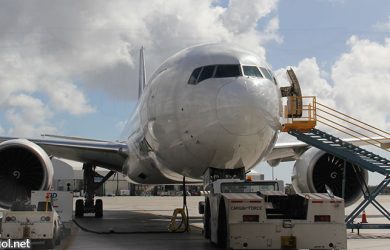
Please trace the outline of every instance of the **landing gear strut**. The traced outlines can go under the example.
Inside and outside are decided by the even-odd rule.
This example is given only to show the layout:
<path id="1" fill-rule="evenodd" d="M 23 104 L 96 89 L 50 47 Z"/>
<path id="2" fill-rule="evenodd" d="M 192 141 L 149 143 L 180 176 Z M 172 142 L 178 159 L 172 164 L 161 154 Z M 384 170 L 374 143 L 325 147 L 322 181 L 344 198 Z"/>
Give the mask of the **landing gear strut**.
<path id="1" fill-rule="evenodd" d="M 103 218 L 103 200 L 99 199 L 94 200 L 95 192 L 101 185 L 115 173 L 114 171 L 110 171 L 100 182 L 96 184 L 94 180 L 96 173 L 95 168 L 97 167 L 94 165 L 86 162 L 83 166 L 83 175 L 85 195 L 85 200 L 79 198 L 76 202 L 75 213 L 75 218 L 82 218 L 85 213 L 94 213 L 96 218 Z"/>

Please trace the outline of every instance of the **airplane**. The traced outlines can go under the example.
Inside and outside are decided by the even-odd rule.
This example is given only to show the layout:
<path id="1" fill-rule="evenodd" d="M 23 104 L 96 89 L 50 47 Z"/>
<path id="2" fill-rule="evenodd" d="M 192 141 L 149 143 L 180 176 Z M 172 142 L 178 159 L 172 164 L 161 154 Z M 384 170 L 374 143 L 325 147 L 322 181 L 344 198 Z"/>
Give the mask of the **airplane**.
<path id="1" fill-rule="evenodd" d="M 212 173 L 212 177 L 234 175 L 248 171 L 262 161 L 267 161 L 273 166 L 282 161 L 296 161 L 293 179 L 295 189 L 304 192 L 324 192 L 327 184 L 340 197 L 341 178 L 335 181 L 334 175 L 342 176 L 342 168 L 338 166 L 333 156 L 301 142 L 276 143 L 281 128 L 282 96 L 280 87 L 269 67 L 254 53 L 229 44 L 204 44 L 182 50 L 162 63 L 146 85 L 143 49 L 140 54 L 139 98 L 137 106 L 118 141 L 105 141 L 72 137 L 59 136 L 49 139 L 26 139 L 6 137 L 0 137 L 0 206 L 7 208 L 18 198 L 27 198 L 31 190 L 42 190 L 49 189 L 52 183 L 53 169 L 51 158 L 55 157 L 77 161 L 84 163 L 84 181 L 86 185 L 86 199 L 76 200 L 76 217 L 82 217 L 84 213 L 92 212 L 97 217 L 103 217 L 103 205 L 100 199 L 94 201 L 94 190 L 116 172 L 123 173 L 132 183 L 154 184 L 199 183 Z M 347 179 L 345 200 L 347 205 L 355 202 L 362 194 L 356 177 Z M 94 184 L 95 166 L 111 170 L 98 185 Z M 312 179 L 315 172 L 326 186 L 320 187 L 316 186 Z M 361 169 L 360 174 L 367 180 L 368 172 Z"/>

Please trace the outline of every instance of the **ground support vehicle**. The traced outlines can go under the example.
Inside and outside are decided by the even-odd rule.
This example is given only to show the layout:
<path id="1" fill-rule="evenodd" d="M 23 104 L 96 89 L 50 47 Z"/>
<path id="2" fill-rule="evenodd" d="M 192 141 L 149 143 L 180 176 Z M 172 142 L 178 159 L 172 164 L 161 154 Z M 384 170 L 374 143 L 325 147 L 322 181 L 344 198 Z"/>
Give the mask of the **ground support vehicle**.
<path id="1" fill-rule="evenodd" d="M 49 202 L 40 202 L 36 210 L 30 205 L 25 205 L 19 202 L 20 203 L 14 203 L 10 210 L 3 211 L 2 225 L 1 230 L 1 240 L 19 240 L 28 239 L 32 242 L 43 241 L 46 248 L 53 248 L 60 243 L 62 230 L 63 226 L 58 215 Z"/>
<path id="2" fill-rule="evenodd" d="M 283 190 L 281 181 L 262 181 L 250 182 L 238 179 L 220 179 L 213 182 L 206 197 L 205 202 L 200 203 L 199 209 L 204 215 L 204 236 L 217 245 L 231 249 L 347 249 L 346 227 L 344 221 L 344 202 L 341 198 L 327 194 L 313 193 L 286 195 Z"/>

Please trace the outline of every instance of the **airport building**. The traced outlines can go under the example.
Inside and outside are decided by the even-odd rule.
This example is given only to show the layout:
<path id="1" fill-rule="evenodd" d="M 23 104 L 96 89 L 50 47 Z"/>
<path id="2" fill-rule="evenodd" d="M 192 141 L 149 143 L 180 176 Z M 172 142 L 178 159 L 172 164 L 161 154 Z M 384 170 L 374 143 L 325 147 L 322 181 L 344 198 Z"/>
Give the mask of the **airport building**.
<path id="1" fill-rule="evenodd" d="M 182 185 L 144 185 L 131 183 L 126 176 L 120 173 L 116 173 L 108 179 L 99 189 L 96 193 L 99 196 L 116 196 L 120 195 L 145 196 L 155 195 L 160 196 L 171 196 L 182 195 Z M 65 161 L 54 158 L 52 159 L 54 170 L 54 177 L 53 186 L 54 190 L 63 191 L 73 191 L 77 195 L 83 196 L 84 187 L 83 178 L 83 168 L 82 163 L 70 161 Z M 192 195 L 200 195 L 204 185 L 200 184 L 198 185 L 187 185 L 187 194 Z M 109 173 L 109 170 L 97 167 L 96 169 L 97 175 L 95 178 L 95 182 L 100 182 L 103 177 Z M 259 180 L 264 180 L 264 175 L 256 172 L 257 171 L 251 171 L 249 175 L 252 181 Z"/>
<path id="2" fill-rule="evenodd" d="M 173 196 L 182 194 L 182 185 L 144 185 L 131 183 L 126 176 L 120 173 L 115 173 L 101 186 L 97 192 L 97 196 L 112 196 L 125 195 L 148 196 L 152 195 L 165 196 Z M 54 190 L 63 191 L 74 191 L 76 196 L 78 195 L 83 196 L 84 189 L 83 176 L 83 167 L 81 163 L 77 162 L 59 160 L 54 158 L 52 159 L 54 170 L 54 175 L 53 186 Z M 193 195 L 199 195 L 203 185 L 188 185 L 187 188 L 188 194 Z M 109 173 L 109 170 L 97 167 L 96 170 L 97 176 L 95 176 L 95 182 L 100 182 L 103 177 Z"/>

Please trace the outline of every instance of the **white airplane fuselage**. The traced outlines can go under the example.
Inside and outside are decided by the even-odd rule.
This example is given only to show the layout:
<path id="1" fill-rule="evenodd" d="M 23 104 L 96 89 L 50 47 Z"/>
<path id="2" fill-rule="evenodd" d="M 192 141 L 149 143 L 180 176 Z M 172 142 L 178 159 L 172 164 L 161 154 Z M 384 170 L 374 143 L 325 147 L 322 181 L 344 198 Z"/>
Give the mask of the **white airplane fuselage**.
<path id="1" fill-rule="evenodd" d="M 281 98 L 279 87 L 273 77 L 265 77 L 265 64 L 257 56 L 250 52 L 230 46 L 218 44 L 209 44 L 186 49 L 171 57 L 160 66 L 150 79 L 143 92 L 137 107 L 126 128 L 128 137 L 120 139 L 127 140 L 129 148 L 129 156 L 123 167 L 123 173 L 136 183 L 175 183 L 182 180 L 183 175 L 194 180 L 200 180 L 208 167 L 229 169 L 243 167 L 247 170 L 253 167 L 267 155 L 274 146 L 280 126 Z M 205 70 L 204 66 L 214 66 L 214 76 L 194 84 L 189 84 L 189 80 L 195 69 Z M 241 75 L 232 77 L 217 77 L 217 65 L 239 65 Z M 243 66 L 255 66 L 262 70 L 262 77 L 245 76 Z M 199 80 L 202 73 L 198 73 Z"/>

